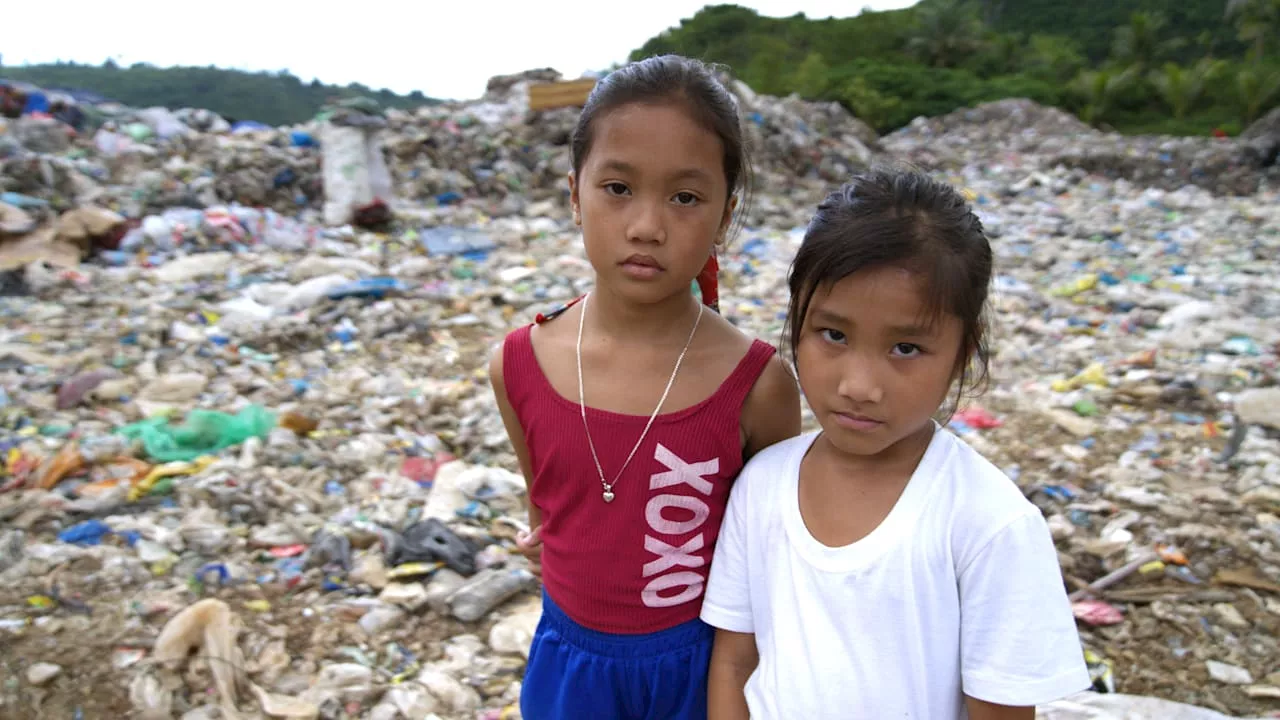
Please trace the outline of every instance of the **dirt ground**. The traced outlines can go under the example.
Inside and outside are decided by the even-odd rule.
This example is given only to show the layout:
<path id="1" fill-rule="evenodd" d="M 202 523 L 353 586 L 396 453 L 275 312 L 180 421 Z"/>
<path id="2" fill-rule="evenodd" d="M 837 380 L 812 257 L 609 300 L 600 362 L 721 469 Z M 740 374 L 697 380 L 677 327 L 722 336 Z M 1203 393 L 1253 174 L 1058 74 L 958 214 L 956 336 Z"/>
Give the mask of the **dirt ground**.
<path id="1" fill-rule="evenodd" d="M 168 609 L 153 607 L 156 614 L 143 618 L 137 612 L 148 610 L 121 597 L 85 598 L 93 614 L 72 613 L 63 609 L 32 615 L 34 623 L 20 634 L 0 633 L 0 677 L 4 677 L 0 720 L 112 720 L 133 717 L 129 685 L 137 674 L 137 665 L 120 669 L 112 664 L 115 659 L 150 648 L 168 619 L 198 598 L 194 595 Z M 414 667 L 403 660 L 410 655 L 419 665 L 441 657 L 443 640 L 469 631 L 484 639 L 499 614 L 471 626 L 430 611 L 405 619 L 393 633 L 381 635 L 375 645 L 358 625 L 338 613 L 308 612 L 314 602 L 314 593 L 283 593 L 259 586 L 242 586 L 205 594 L 226 601 L 244 623 L 239 636 L 251 677 L 255 678 L 251 637 L 281 639 L 290 658 L 304 658 L 303 671 L 320 661 L 370 664 L 387 683 L 396 671 Z M 213 678 L 207 666 L 195 658 L 184 672 L 187 692 L 175 693 L 174 716 L 217 699 Z M 63 672 L 41 688 L 26 682 L 26 669 L 37 661 L 59 664 Z M 27 604 L 25 598 L 45 591 L 37 583 L 19 588 L 0 588 L 0 608 Z M 329 716 L 340 720 L 361 716 L 370 706 L 350 705 Z M 264 613 L 246 609 L 245 602 L 267 600 L 272 608 Z M 499 692 L 511 677 L 491 679 L 488 686 Z M 298 690 L 306 688 L 300 673 Z M 485 696 L 486 684 L 476 687 Z"/>

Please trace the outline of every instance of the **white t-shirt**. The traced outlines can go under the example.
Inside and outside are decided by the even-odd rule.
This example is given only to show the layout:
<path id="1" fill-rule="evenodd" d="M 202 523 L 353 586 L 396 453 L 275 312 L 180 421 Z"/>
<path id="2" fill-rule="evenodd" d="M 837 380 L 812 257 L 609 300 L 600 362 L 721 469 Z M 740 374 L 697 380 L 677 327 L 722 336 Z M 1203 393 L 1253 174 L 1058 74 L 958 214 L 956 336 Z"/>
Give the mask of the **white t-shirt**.
<path id="1" fill-rule="evenodd" d="M 1003 473 L 956 436 L 936 426 L 934 437 L 897 503 L 877 529 L 851 545 L 835 548 L 822 545 L 808 532 L 800 514 L 798 494 L 799 466 L 817 431 L 779 443 L 751 458 L 734 485 L 716 548 L 701 616 L 708 624 L 727 630 L 754 634 L 761 661 L 744 688 L 752 720 L 890 719 L 939 720 L 967 718 L 963 695 L 999 704 L 1025 706 L 1041 704 L 1088 688 L 1091 684 L 1050 533 L 1040 512 Z"/>

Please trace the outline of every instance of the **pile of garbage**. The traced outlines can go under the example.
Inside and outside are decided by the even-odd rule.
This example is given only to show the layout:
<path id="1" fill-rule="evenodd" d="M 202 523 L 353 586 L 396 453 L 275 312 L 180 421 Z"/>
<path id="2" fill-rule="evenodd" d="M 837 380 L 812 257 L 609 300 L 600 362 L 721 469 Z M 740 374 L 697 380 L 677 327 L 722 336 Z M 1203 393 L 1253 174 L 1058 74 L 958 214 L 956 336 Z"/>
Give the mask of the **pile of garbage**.
<path id="1" fill-rule="evenodd" d="M 92 202 L 134 219 L 175 206 L 205 208 L 231 204 L 270 208 L 278 212 L 322 211 L 326 224 L 337 224 L 335 206 L 325 196 L 344 196 L 342 172 L 324 172 L 321 149 L 327 144 L 339 155 L 330 168 L 345 167 L 339 147 L 354 131 L 348 123 L 352 107 L 325 109 L 311 122 L 294 127 L 271 128 L 252 123 L 231 124 L 209 111 L 117 108 L 100 126 L 79 132 L 48 116 L 25 116 L 0 126 L 0 190 L 44 200 L 59 211 Z M 424 106 L 413 111 L 364 109 L 362 115 L 378 120 L 361 124 L 361 142 L 341 146 L 370 153 L 369 167 L 379 167 L 374 184 L 382 193 L 409 204 L 449 205 L 464 201 L 480 204 L 492 217 L 520 216 L 529 203 L 562 199 L 569 165 L 568 141 L 579 112 L 574 108 L 528 111 L 528 86 L 562 79 L 553 69 L 492 78 L 484 96 L 474 101 Z M 748 134 L 761 178 L 774 186 L 813 190 L 814 183 L 835 183 L 879 154 L 876 133 L 836 104 L 758 96 L 742 83 L 732 82 L 748 125 Z"/>
<path id="2" fill-rule="evenodd" d="M 922 167 L 954 170 L 982 159 L 1043 168 L 1066 167 L 1172 191 L 1190 184 L 1205 188 L 1218 195 L 1250 195 L 1258 191 L 1265 180 L 1273 184 L 1280 179 L 1280 160 L 1276 157 L 1280 136 L 1274 116 L 1257 121 L 1240 138 L 1202 137 L 1133 136 L 1100 132 L 1061 110 L 1039 105 L 1023 98 L 992 102 L 933 118 L 919 118 L 883 139 L 884 146 L 897 156 L 906 158 Z"/>
<path id="3" fill-rule="evenodd" d="M 551 70 L 493 79 L 485 99 L 404 113 L 339 106 L 308 128 L 222 127 L 212 113 L 119 114 L 115 155 L 76 135 L 55 154 L 23 147 L 3 159 L 0 236 L 0 544 L 0 715 L 19 717 L 517 719 L 523 669 L 540 610 L 536 580 L 513 545 L 527 518 L 524 486 L 485 376 L 488 356 L 507 331 L 590 287 L 591 271 L 564 199 L 572 108 L 530 114 L 519 103 L 529 84 L 559 77 Z M 882 139 L 837 107 L 762 96 L 736 85 L 760 166 L 755 208 L 722 260 L 721 312 L 751 335 L 779 343 L 787 266 L 821 192 L 870 158 L 924 160 L 971 197 L 997 255 L 993 389 L 957 412 L 948 427 L 997 463 L 1045 513 L 1059 550 L 1095 689 L 1039 710 L 1053 720 L 1268 718 L 1280 706 L 1280 273 L 1280 198 L 1264 172 L 1250 194 L 1223 196 L 1207 185 L 1166 181 L 1122 169 L 1056 161 L 1071 147 L 1114 142 L 1060 113 L 1021 102 L 994 103 L 924 122 Z M 372 174 L 352 184 L 338 210 L 349 222 L 326 222 L 326 137 L 337 127 L 354 155 L 380 142 L 393 195 L 378 222 L 356 222 L 371 209 Z M 1125 139 L 1134 155 L 1164 139 Z"/>

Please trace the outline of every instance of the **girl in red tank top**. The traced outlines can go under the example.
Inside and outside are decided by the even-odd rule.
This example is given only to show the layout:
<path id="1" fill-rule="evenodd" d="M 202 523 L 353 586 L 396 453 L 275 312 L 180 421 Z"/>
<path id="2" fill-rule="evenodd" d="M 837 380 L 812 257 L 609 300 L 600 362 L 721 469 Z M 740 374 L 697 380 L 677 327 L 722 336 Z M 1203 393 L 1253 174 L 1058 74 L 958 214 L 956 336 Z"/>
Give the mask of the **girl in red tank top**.
<path id="1" fill-rule="evenodd" d="M 596 277 L 589 293 L 509 334 L 490 362 L 490 380 L 529 490 L 531 534 L 520 542 L 543 577 L 543 615 L 532 645 L 520 702 L 523 718 L 607 718 L 705 719 L 707 676 L 714 631 L 698 618 L 709 565 L 732 482 L 748 456 L 800 431 L 799 394 L 793 377 L 770 344 L 750 339 L 716 312 L 715 250 L 725 239 L 750 173 L 735 101 L 704 64 L 666 55 L 630 64 L 604 78 L 591 93 L 572 136 L 571 205 Z M 703 303 L 689 291 L 696 279 Z"/>

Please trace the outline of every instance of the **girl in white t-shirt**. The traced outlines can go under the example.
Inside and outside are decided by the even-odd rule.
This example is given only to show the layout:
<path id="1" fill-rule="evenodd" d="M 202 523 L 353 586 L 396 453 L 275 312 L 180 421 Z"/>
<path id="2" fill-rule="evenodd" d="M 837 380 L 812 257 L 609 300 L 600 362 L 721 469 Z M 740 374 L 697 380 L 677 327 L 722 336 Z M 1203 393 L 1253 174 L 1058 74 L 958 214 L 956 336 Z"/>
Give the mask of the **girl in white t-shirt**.
<path id="1" fill-rule="evenodd" d="M 1040 512 L 1003 473 L 933 419 L 954 391 L 956 400 L 985 379 L 988 354 L 985 317 L 993 257 L 981 224 L 956 189 L 915 172 L 877 170 L 857 177 L 819 205 L 790 271 L 789 338 L 800 386 L 822 429 L 774 445 L 753 457 L 735 483 L 717 544 L 701 617 L 717 629 L 709 677 L 709 719 L 1033 720 L 1035 706 L 1086 689 L 1090 682 L 1049 530 Z"/>

